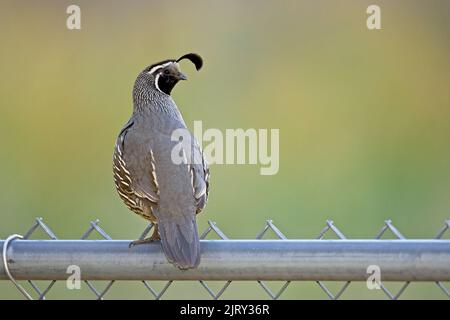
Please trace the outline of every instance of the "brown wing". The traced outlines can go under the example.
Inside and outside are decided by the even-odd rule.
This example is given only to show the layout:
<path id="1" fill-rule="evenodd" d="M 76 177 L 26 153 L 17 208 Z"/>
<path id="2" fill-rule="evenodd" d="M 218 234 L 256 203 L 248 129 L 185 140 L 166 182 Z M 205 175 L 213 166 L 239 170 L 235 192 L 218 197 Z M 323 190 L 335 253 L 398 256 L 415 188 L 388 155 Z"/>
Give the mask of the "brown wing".
<path id="1" fill-rule="evenodd" d="M 130 170 L 132 170 L 125 160 L 126 136 L 128 132 L 133 126 L 133 122 L 129 121 L 121 131 L 116 142 L 113 158 L 113 174 L 116 188 L 121 198 L 129 209 L 141 215 L 147 216 L 149 213 L 147 207 L 154 205 L 158 202 L 159 198 L 158 193 L 153 154 L 150 149 L 149 160 L 149 168 L 148 173 L 151 177 L 152 185 L 147 188 L 140 187 L 136 180 L 136 178 Z"/>

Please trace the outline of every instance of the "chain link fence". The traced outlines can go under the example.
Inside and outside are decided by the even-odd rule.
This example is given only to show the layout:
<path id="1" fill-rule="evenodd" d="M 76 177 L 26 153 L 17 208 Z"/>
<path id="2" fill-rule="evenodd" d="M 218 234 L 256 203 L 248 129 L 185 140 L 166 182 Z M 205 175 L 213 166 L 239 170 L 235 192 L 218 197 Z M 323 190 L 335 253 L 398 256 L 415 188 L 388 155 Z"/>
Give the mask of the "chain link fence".
<path id="1" fill-rule="evenodd" d="M 233 273 L 231 269 L 221 275 L 214 274 L 220 267 L 220 247 L 211 246 L 218 258 L 203 258 L 206 265 L 211 267 L 192 273 L 187 279 L 196 279 L 213 299 L 219 299 L 235 279 L 255 280 L 270 299 L 280 299 L 292 281 L 302 281 L 307 277 L 318 285 L 329 299 L 339 299 L 351 284 L 353 279 L 360 279 L 360 276 L 352 276 L 345 272 L 343 263 L 351 263 L 360 252 L 368 252 L 370 259 L 386 261 L 396 267 L 392 275 L 379 282 L 380 289 L 385 293 L 387 298 L 394 300 L 400 298 L 413 280 L 432 281 L 438 286 L 444 297 L 450 298 L 450 293 L 444 282 L 450 280 L 450 240 L 444 240 L 444 235 L 450 232 L 450 220 L 445 221 L 444 225 L 433 239 L 425 240 L 407 240 L 393 224 L 391 220 L 387 220 L 373 240 L 361 240 L 349 241 L 332 221 L 328 221 L 315 240 L 289 240 L 271 220 L 267 220 L 263 228 L 256 236 L 256 241 L 230 240 L 214 221 L 208 221 L 208 226 L 200 236 L 203 240 L 214 233 L 219 239 L 210 245 L 222 242 L 241 251 L 233 251 L 231 255 L 237 255 L 236 260 L 251 260 L 252 251 L 247 248 L 254 248 L 271 231 L 278 240 L 267 241 L 267 246 L 262 246 L 263 251 L 277 241 L 279 245 L 267 253 L 269 264 L 265 267 L 275 272 L 268 274 L 263 274 L 264 267 L 248 271 L 245 275 Z M 45 271 L 39 276 L 39 280 L 45 279 L 51 281 L 46 287 L 40 288 L 29 274 L 37 274 L 41 271 L 27 270 L 34 268 L 33 260 L 39 253 L 27 257 L 20 265 L 33 264 L 25 271 L 16 265 L 16 256 L 20 250 L 14 246 L 31 237 L 39 228 L 47 235 L 53 244 L 66 242 L 59 240 L 53 231 L 41 218 L 37 218 L 29 230 L 22 236 L 14 235 L 2 242 L 2 266 L 0 266 L 0 279 L 10 279 L 27 299 L 45 299 L 60 277 L 52 279 L 50 275 L 46 276 Z M 319 243 L 323 246 L 319 247 L 321 257 L 330 256 L 336 264 L 336 268 L 318 269 L 317 279 L 312 279 L 315 273 L 302 270 L 303 265 L 297 265 L 299 270 L 291 271 L 297 266 L 286 265 L 286 274 L 282 271 L 285 260 L 278 260 L 275 256 L 271 257 L 276 250 L 282 258 L 285 243 L 294 246 L 294 254 L 288 257 L 296 257 L 295 250 L 302 251 L 307 247 Z M 119 241 L 114 241 L 96 220 L 90 222 L 89 227 L 80 239 L 89 242 L 88 238 L 96 233 L 104 240 L 93 242 L 89 250 L 96 250 L 97 253 L 101 252 L 100 243 L 109 243 L 113 246 L 119 246 Z M 169 279 L 160 290 L 155 289 L 149 280 L 143 278 L 139 280 L 153 299 L 161 299 L 176 279 Z M 102 290 L 97 289 L 91 280 L 84 278 L 84 282 L 97 299 L 103 299 L 119 280 L 112 278 Z M 224 277 L 230 273 L 234 279 L 229 280 L 218 290 L 214 291 L 204 278 L 211 279 Z M 344 284 L 335 294 L 322 281 L 324 277 L 328 279 L 344 279 Z M 151 277 L 155 280 L 164 280 L 172 274 L 183 280 L 183 276 L 178 276 L 183 272 L 173 267 L 174 271 L 157 273 Z M 383 282 L 390 281 L 398 281 L 406 278 L 411 280 L 406 280 L 396 294 L 391 292 Z M 266 281 L 271 280 L 277 281 L 288 278 L 277 292 L 270 289 Z M 403 259 L 409 256 L 414 259 L 411 270 L 402 270 Z M 154 226 L 150 223 L 138 238 L 143 239 L 150 233 Z M 16 279 L 26 280 L 33 293 L 28 292 Z M 37 248 L 47 242 L 39 240 L 27 241 Z M 392 234 L 395 240 L 382 240 L 381 238 L 388 233 Z M 337 240 L 324 240 L 330 234 L 337 237 Z M 114 273 L 118 269 L 112 269 L 111 273 L 104 277 L 114 277 Z M 431 262 L 424 264 L 428 254 Z M 367 251 L 351 251 L 360 248 Z M 72 253 L 72 258 L 76 260 L 76 253 Z M 164 268 L 172 268 L 166 262 Z M 389 256 L 394 250 L 397 255 Z M 202 241 L 202 247 L 208 241 Z M 98 280 L 96 276 L 92 276 L 93 280 Z M 346 256 L 347 248 L 350 253 Z M 60 260 L 64 257 L 55 257 Z M 157 253 L 163 257 L 162 252 Z"/>

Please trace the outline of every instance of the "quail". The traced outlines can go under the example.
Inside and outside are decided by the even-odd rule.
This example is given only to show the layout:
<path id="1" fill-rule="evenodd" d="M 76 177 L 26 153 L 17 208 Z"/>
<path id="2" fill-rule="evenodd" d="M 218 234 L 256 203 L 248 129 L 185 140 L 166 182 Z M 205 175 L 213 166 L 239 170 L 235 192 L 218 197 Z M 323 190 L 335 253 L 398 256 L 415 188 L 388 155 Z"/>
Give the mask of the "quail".
<path id="1" fill-rule="evenodd" d="M 186 75 L 180 71 L 179 61 L 189 59 L 199 71 L 204 62 L 198 54 L 189 53 L 176 60 L 171 59 L 152 64 L 139 73 L 133 88 L 133 113 L 117 137 L 113 157 L 113 175 L 117 192 L 128 208 L 132 211 L 155 225 L 153 235 L 148 239 L 132 241 L 131 245 L 161 240 L 162 249 L 168 261 L 180 269 L 196 268 L 200 262 L 200 245 L 195 216 L 205 207 L 209 192 L 209 169 L 197 140 L 191 133 L 190 161 L 173 162 L 172 153 L 180 142 L 173 139 L 172 135 L 175 130 L 188 130 L 180 112 L 171 95 L 171 91 L 180 80 L 187 80 Z M 184 148 L 182 150 L 183 157 L 187 159 Z"/>

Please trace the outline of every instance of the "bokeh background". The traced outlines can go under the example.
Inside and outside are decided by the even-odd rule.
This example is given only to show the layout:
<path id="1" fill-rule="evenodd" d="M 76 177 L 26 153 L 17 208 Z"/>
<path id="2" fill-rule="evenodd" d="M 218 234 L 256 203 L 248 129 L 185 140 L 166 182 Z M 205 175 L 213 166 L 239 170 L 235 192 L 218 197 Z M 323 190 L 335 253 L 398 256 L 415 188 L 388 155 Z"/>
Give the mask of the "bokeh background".
<path id="1" fill-rule="evenodd" d="M 389 217 L 406 237 L 429 238 L 435 235 L 450 212 L 450 1 L 376 1 L 382 11 L 382 31 L 369 31 L 366 27 L 366 7 L 375 1 L 96 1 L 0 1 L 0 137 L 0 237 L 5 238 L 12 233 L 24 233 L 38 215 L 62 238 L 78 238 L 87 228 L 90 220 L 100 218 L 102 227 L 115 239 L 135 239 L 145 227 L 145 221 L 128 211 L 116 194 L 111 173 L 112 150 L 118 132 L 132 112 L 131 89 L 136 76 L 145 65 L 193 51 L 204 56 L 204 69 L 197 73 L 189 63 L 182 63 L 191 80 L 177 86 L 173 94 L 189 126 L 202 119 L 204 128 L 280 128 L 280 170 L 276 176 L 260 176 L 258 165 L 212 165 L 212 184 L 209 204 L 199 219 L 200 230 L 212 218 L 230 238 L 254 238 L 269 217 L 290 238 L 314 238 L 330 218 L 350 238 L 372 238 Z M 168 289 L 165 298 L 210 298 L 197 282 L 177 282 Z M 223 298 L 268 298 L 256 282 L 231 283 Z M 289 299 L 327 298 L 315 283 L 291 283 L 282 297 Z M 105 298 L 150 298 L 149 294 L 141 283 L 118 282 Z M 415 283 L 405 291 L 403 298 L 444 298 L 436 285 Z M 94 297 L 85 285 L 79 290 L 67 291 L 63 282 L 58 282 L 47 297 L 53 299 Z M 366 290 L 365 284 L 353 283 L 341 298 L 386 298 L 380 290 Z M 73 32 L 66 28 L 66 7 L 71 4 L 81 5 L 82 30 Z M 22 298 L 10 282 L 1 281 L 0 299 Z M 340 284 L 327 283 L 336 291 Z M 394 291 L 398 284 L 389 284 Z M 273 289 L 281 284 L 271 283 Z"/>

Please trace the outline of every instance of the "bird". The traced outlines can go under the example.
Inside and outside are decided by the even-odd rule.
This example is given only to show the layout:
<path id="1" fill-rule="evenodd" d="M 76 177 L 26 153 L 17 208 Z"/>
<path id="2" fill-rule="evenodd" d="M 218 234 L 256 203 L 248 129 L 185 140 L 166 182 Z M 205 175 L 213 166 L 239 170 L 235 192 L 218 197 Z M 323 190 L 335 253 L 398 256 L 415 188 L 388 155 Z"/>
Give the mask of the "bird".
<path id="1" fill-rule="evenodd" d="M 130 118 L 119 132 L 114 148 L 113 157 L 113 176 L 117 192 L 127 207 L 133 212 L 155 225 L 151 238 L 133 241 L 129 247 L 160 240 L 164 254 L 170 263 L 182 270 L 199 267 L 200 259 L 200 243 L 197 228 L 196 217 L 205 207 L 208 200 L 210 171 L 202 150 L 196 138 L 188 131 L 191 136 L 190 150 L 180 149 L 184 160 L 188 160 L 186 154 L 190 155 L 190 160 L 178 163 L 172 159 L 172 151 L 181 143 L 172 137 L 174 130 L 188 130 L 180 111 L 171 95 L 172 90 L 179 81 L 187 80 L 187 76 L 181 71 L 179 63 L 185 59 L 190 60 L 198 71 L 203 65 L 203 60 L 198 54 L 188 53 L 177 59 L 167 59 L 148 66 L 139 73 L 135 81 L 132 93 L 133 103 L 133 111 Z"/>

